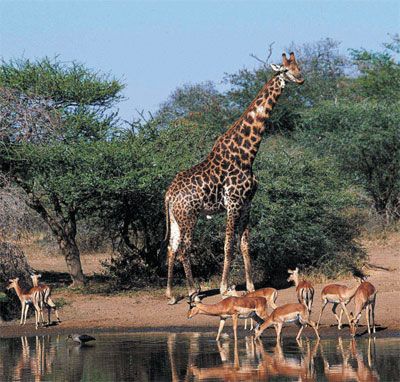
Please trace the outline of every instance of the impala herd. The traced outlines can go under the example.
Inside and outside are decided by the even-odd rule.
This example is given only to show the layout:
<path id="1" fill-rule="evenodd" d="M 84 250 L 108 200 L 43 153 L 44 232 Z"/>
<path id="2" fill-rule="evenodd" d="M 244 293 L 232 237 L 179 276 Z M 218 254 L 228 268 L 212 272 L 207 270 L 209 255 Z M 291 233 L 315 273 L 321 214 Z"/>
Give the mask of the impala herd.
<path id="1" fill-rule="evenodd" d="M 252 319 L 250 330 L 253 330 L 253 319 L 257 322 L 255 329 L 255 339 L 259 338 L 267 327 L 273 325 L 276 331 L 277 343 L 281 338 L 282 326 L 287 323 L 295 323 L 299 328 L 296 338 L 298 341 L 305 326 L 311 326 L 319 340 L 318 329 L 323 311 L 328 303 L 333 304 L 332 311 L 338 322 L 338 327 L 340 331 L 343 310 L 347 316 L 351 336 L 355 336 L 357 327 L 362 312 L 365 308 L 368 333 L 371 334 L 370 315 L 372 319 L 372 329 L 375 334 L 375 312 L 376 288 L 370 283 L 361 278 L 359 284 L 351 288 L 338 284 L 330 284 L 324 287 L 321 293 L 322 304 L 317 324 L 310 318 L 314 296 L 314 289 L 311 283 L 299 277 L 299 268 L 294 270 L 287 270 L 290 275 L 287 281 L 295 284 L 298 303 L 292 303 L 276 306 L 278 291 L 273 288 L 265 288 L 242 294 L 236 290 L 235 286 L 229 287 L 222 300 L 214 304 L 205 304 L 201 302 L 200 288 L 189 297 L 189 303 L 188 319 L 198 314 L 220 317 L 220 323 L 216 341 L 220 338 L 225 322 L 227 318 L 232 318 L 234 336 L 237 340 L 237 327 L 239 318 L 246 319 L 245 326 L 246 330 L 248 318 Z M 346 306 L 354 298 L 355 304 L 355 312 L 349 314 Z M 339 305 L 341 309 L 339 317 L 335 311 Z M 268 307 L 272 309 L 271 315 L 267 312 Z"/>
<path id="2" fill-rule="evenodd" d="M 247 328 L 247 319 L 251 318 L 251 326 L 249 330 L 253 330 L 253 319 L 257 323 L 255 330 L 255 339 L 259 338 L 267 327 L 273 325 L 276 331 L 277 340 L 279 343 L 283 325 L 287 323 L 295 323 L 299 328 L 296 338 L 298 341 L 305 326 L 311 326 L 319 339 L 318 329 L 322 314 L 327 304 L 332 303 L 332 311 L 338 321 L 338 329 L 341 329 L 343 312 L 345 312 L 349 324 L 351 336 L 355 336 L 357 327 L 362 312 L 365 308 L 368 333 L 375 332 L 375 314 L 376 288 L 370 283 L 361 278 L 359 285 L 350 288 L 339 284 L 329 284 L 322 289 L 321 296 L 322 304 L 317 323 L 310 319 L 314 297 L 314 288 L 310 282 L 300 278 L 299 269 L 288 270 L 290 277 L 286 280 L 295 284 L 298 303 L 292 303 L 276 306 L 278 291 L 273 288 L 263 288 L 255 291 L 244 293 L 238 292 L 234 286 L 230 287 L 224 294 L 222 300 L 213 304 L 205 304 L 200 301 L 202 296 L 199 289 L 188 298 L 189 309 L 187 317 L 191 318 L 199 314 L 220 317 L 220 323 L 216 339 L 219 340 L 227 319 L 232 317 L 234 338 L 237 339 L 238 318 L 246 318 L 245 329 Z M 40 274 L 31 275 L 33 287 L 27 291 L 22 290 L 18 278 L 10 279 L 7 289 L 14 289 L 21 303 L 21 314 L 20 325 L 25 325 L 29 307 L 33 306 L 35 313 L 35 325 L 36 329 L 41 325 L 45 325 L 43 311 L 46 307 L 48 311 L 47 324 L 50 324 L 50 311 L 54 310 L 57 320 L 61 323 L 55 303 L 51 299 L 51 288 L 47 285 L 39 283 Z M 349 313 L 346 306 L 354 298 L 355 305 L 354 313 Z M 339 306 L 341 310 L 338 316 L 336 310 Z M 273 309 L 270 315 L 268 312 L 268 308 Z"/>

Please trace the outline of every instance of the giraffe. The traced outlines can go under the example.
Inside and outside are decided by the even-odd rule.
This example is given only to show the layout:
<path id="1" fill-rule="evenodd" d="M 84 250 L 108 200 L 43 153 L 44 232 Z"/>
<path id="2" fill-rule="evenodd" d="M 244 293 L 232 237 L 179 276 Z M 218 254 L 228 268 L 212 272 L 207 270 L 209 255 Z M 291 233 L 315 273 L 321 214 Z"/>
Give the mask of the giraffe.
<path id="1" fill-rule="evenodd" d="M 170 304 L 175 304 L 178 300 L 172 293 L 173 268 L 176 256 L 183 264 L 189 296 L 196 291 L 195 287 L 188 252 L 191 246 L 193 233 L 199 214 L 209 216 L 226 210 L 227 217 L 224 250 L 224 261 L 220 292 L 225 293 L 228 286 L 228 275 L 234 246 L 236 231 L 239 235 L 240 247 L 244 262 L 247 291 L 254 291 L 249 250 L 249 217 L 251 202 L 257 189 L 257 181 L 253 173 L 252 166 L 258 151 L 265 128 L 265 122 L 281 94 L 286 82 L 293 82 L 301 85 L 304 81 L 293 51 L 288 58 L 283 52 L 281 65 L 270 64 L 275 73 L 273 78 L 266 83 L 239 119 L 222 135 L 217 139 L 210 153 L 202 162 L 187 170 L 178 173 L 168 188 L 165 195 L 165 205 L 168 247 L 167 261 L 168 265 L 168 277 L 166 295 Z"/>

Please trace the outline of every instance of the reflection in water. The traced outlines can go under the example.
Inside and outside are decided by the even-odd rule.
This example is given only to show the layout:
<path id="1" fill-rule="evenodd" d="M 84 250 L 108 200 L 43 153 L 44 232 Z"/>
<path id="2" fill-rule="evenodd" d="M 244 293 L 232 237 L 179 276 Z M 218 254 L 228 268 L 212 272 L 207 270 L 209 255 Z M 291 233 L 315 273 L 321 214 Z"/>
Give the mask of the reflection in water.
<path id="1" fill-rule="evenodd" d="M 254 341 L 252 335 L 238 341 L 228 340 L 216 342 L 208 333 L 178 334 L 98 334 L 95 346 L 85 347 L 65 342 L 65 336 L 24 337 L 11 339 L 0 339 L 0 381 L 41 381 L 45 380 L 70 381 L 195 381 L 199 380 L 242 381 L 294 380 L 299 381 L 360 381 L 397 380 L 399 373 L 398 356 L 400 348 L 400 339 L 341 339 L 297 342 L 286 339 L 284 344 L 271 345 L 268 339 Z"/>
<path id="2" fill-rule="evenodd" d="M 285 356 L 279 341 L 274 348 L 272 354 L 265 351 L 264 346 L 261 340 L 254 341 L 252 337 L 246 337 L 246 355 L 240 363 L 238 352 L 238 344 L 234 342 L 234 359 L 233 363 L 227 362 L 227 349 L 218 342 L 217 345 L 221 357 L 222 365 L 214 367 L 200 368 L 191 366 L 191 371 L 197 380 L 217 379 L 227 381 L 265 381 L 272 377 L 294 377 L 300 381 L 314 381 L 313 360 L 318 347 L 318 340 L 314 345 L 312 350 L 309 342 L 307 342 L 306 350 L 303 349 L 302 342 L 298 342 L 301 357 Z"/>

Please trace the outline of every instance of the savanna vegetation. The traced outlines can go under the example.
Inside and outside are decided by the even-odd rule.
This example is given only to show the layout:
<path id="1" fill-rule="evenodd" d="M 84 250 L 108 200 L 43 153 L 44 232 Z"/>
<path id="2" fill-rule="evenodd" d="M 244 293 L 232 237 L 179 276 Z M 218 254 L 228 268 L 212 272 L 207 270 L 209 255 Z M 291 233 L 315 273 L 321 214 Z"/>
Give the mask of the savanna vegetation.
<path id="1" fill-rule="evenodd" d="M 178 87 L 154 114 L 145 114 L 129 123 L 120 120 L 116 111 L 125 85 L 115 78 L 91 70 L 80 64 L 45 58 L 36 62 L 24 59 L 0 63 L 0 149 L 1 189 L 0 231 L 4 240 L 20 231 L 48 231 L 58 244 L 60 253 L 65 258 L 74 286 L 82 285 L 85 280 L 80 261 L 81 248 L 96 250 L 103 245 L 112 248 L 115 256 L 103 266 L 111 289 L 125 289 L 145 285 L 162 285 L 166 273 L 165 259 L 163 194 L 176 173 L 197 163 L 208 153 L 217 137 L 239 116 L 272 73 L 267 62 L 260 60 L 259 68 L 242 70 L 225 76 L 223 91 L 211 82 Z M 339 52 L 339 43 L 328 39 L 293 47 L 306 80 L 303 86 L 288 85 L 274 110 L 255 164 L 255 169 L 260 185 L 253 204 L 251 230 L 251 250 L 257 281 L 270 282 L 288 267 L 298 266 L 302 269 L 331 276 L 347 272 L 368 260 L 358 241 L 360 233 L 372 221 L 382 229 L 397 222 L 400 216 L 400 40 L 397 34 L 377 52 L 355 49 L 345 55 Z M 222 215 L 198 222 L 191 257 L 195 278 L 207 280 L 220 274 L 223 256 L 224 219 Z M 236 256 L 232 273 L 239 281 L 242 273 L 241 256 Z"/>

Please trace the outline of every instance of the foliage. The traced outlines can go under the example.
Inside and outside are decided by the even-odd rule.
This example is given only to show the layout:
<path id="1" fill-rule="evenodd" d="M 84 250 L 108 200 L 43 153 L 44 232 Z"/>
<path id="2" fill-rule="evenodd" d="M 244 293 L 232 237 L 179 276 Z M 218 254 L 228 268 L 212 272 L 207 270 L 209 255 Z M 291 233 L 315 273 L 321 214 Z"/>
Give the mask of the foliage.
<path id="1" fill-rule="evenodd" d="M 32 61 L 23 59 L 6 62 L 2 61 L 0 68 L 0 104 L 3 120 L 0 126 L 0 131 L 5 128 L 4 124 L 8 123 L 8 130 L 18 131 L 19 136 L 28 127 L 23 124 L 28 123 L 31 128 L 36 126 L 30 136 L 37 139 L 38 132 L 51 130 L 58 139 L 62 138 L 68 141 L 80 139 L 90 140 L 104 138 L 110 134 L 110 129 L 116 122 L 116 114 L 110 110 L 122 97 L 120 93 L 124 86 L 117 80 L 109 76 L 95 72 L 76 62 L 64 63 L 57 58 L 53 60 L 45 58 L 40 60 Z M 8 111 L 11 105 L 16 111 Z M 24 123 L 22 117 L 29 120 Z M 13 97 L 12 102 L 8 100 Z"/>
<path id="2" fill-rule="evenodd" d="M 326 103 L 304 115 L 302 125 L 307 131 L 298 135 L 325 156 L 328 151 L 335 156 L 338 163 L 343 172 L 356 184 L 362 186 L 368 196 L 372 199 L 374 207 L 378 213 L 385 215 L 388 223 L 392 220 L 400 218 L 400 128 L 400 103 L 385 104 L 365 101 L 355 104 L 338 104 Z M 319 140 L 315 139 L 318 134 Z"/>
<path id="3" fill-rule="evenodd" d="M 29 289 L 31 285 L 30 273 L 32 273 L 32 270 L 28 263 L 24 253 L 18 246 L 7 242 L 0 242 L 0 283 L 5 287 L 10 279 L 18 277 L 20 280 L 20 284 L 23 289 Z M 7 297 L 7 301 L 0 301 L 0 321 L 3 319 L 8 319 L 20 313 L 20 303 L 18 297 L 15 292 L 15 290 L 10 290 L 6 292 Z"/>
<path id="4" fill-rule="evenodd" d="M 356 216 L 349 215 L 347 211 L 356 205 L 356 193 L 342 180 L 338 171 L 328 158 L 317 158 L 312 152 L 281 138 L 269 140 L 259 154 L 256 171 L 260 184 L 260 189 L 255 198 L 252 211 L 252 218 L 254 226 L 252 237 L 253 251 L 257 254 L 256 265 L 265 277 L 285 273 L 287 268 L 297 266 L 303 268 L 316 267 L 328 276 L 335 276 L 339 273 L 348 271 L 350 266 L 357 266 L 366 257 L 354 241 L 358 234 L 358 230 L 355 221 Z M 330 259 L 334 259 L 335 267 L 326 266 Z"/>

